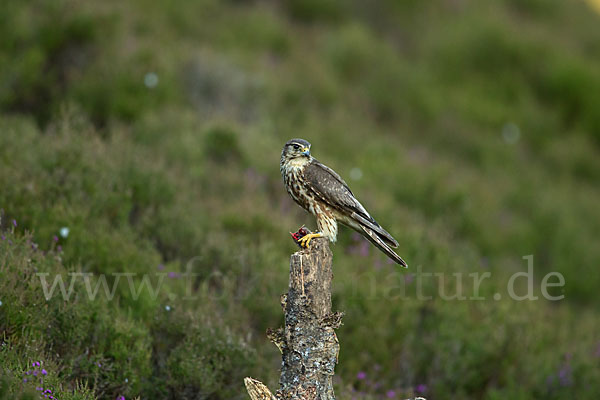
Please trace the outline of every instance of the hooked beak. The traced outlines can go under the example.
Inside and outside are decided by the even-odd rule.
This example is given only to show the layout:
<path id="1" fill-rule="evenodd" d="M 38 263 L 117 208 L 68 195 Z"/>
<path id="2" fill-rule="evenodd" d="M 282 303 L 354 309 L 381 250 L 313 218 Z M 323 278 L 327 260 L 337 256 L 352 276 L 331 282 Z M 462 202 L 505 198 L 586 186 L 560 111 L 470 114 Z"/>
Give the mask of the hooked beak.
<path id="1" fill-rule="evenodd" d="M 302 150 L 302 154 L 306 156 L 310 156 L 310 148 L 306 147 L 305 146 Z"/>

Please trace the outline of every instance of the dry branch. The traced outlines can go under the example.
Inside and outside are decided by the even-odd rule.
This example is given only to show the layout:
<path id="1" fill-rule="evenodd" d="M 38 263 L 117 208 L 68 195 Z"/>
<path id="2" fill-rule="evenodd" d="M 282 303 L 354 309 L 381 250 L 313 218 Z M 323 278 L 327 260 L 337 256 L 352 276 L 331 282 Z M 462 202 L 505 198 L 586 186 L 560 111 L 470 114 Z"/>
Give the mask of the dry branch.
<path id="1" fill-rule="evenodd" d="M 309 249 L 297 252 L 291 256 L 289 289 L 287 295 L 282 296 L 281 303 L 285 313 L 285 327 L 267 331 L 268 338 L 282 351 L 282 367 L 280 379 L 280 387 L 275 396 L 260 382 L 250 378 L 244 380 L 250 396 L 253 400 L 335 400 L 332 381 L 339 351 L 339 345 L 334 329 L 340 326 L 342 313 L 331 313 L 332 254 L 329 248 L 327 238 L 312 239 Z"/>

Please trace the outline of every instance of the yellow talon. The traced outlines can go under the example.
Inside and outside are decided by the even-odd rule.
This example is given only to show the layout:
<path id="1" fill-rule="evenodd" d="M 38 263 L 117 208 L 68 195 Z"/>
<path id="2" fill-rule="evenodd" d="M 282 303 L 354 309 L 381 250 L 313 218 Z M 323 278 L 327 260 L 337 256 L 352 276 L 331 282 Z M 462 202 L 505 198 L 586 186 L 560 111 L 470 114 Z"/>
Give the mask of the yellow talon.
<path id="1" fill-rule="evenodd" d="M 304 236 L 300 239 L 299 240 L 300 245 L 304 248 L 308 248 L 309 244 L 312 239 L 312 238 L 323 237 L 325 236 L 321 233 L 311 233 Z"/>

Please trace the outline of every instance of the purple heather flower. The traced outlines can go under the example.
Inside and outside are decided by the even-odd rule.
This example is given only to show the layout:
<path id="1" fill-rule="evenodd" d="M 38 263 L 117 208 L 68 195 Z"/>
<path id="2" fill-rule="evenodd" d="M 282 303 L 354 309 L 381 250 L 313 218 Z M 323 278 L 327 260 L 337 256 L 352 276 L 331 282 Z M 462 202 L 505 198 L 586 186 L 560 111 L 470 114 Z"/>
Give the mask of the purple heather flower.
<path id="1" fill-rule="evenodd" d="M 396 394 L 394 390 L 388 390 L 386 394 L 386 397 L 389 398 L 393 398 L 397 395 Z"/>
<path id="2" fill-rule="evenodd" d="M 102 366 L 101 363 L 98 362 L 96 365 L 100 368 Z"/>
<path id="3" fill-rule="evenodd" d="M 359 246 L 358 251 L 359 255 L 363 257 L 367 257 L 369 254 L 370 247 L 369 243 L 365 241 L 363 241 Z"/>
<path id="4" fill-rule="evenodd" d="M 43 375 L 47 375 L 47 371 L 44 369 L 43 368 L 41 372 L 42 374 Z"/>
<path id="5" fill-rule="evenodd" d="M 53 392 L 49 389 L 47 389 L 43 392 L 46 393 L 47 393 L 51 394 Z"/>
<path id="6" fill-rule="evenodd" d="M 41 365 L 39 361 L 37 361 L 33 363 L 33 366 L 40 366 Z"/>
<path id="7" fill-rule="evenodd" d="M 179 275 L 175 272 L 172 272 L 172 271 L 168 273 L 168 277 L 171 278 L 177 278 L 178 276 Z"/>
<path id="8" fill-rule="evenodd" d="M 38 375 L 38 370 L 34 370 L 36 371 L 33 371 L 33 375 L 37 377 Z"/>
<path id="9" fill-rule="evenodd" d="M 119 396 L 118 396 L 116 400 L 125 400 L 125 397 L 121 395 Z"/>
<path id="10" fill-rule="evenodd" d="M 36 387 L 36 390 L 41 391 L 43 391 L 43 388 L 41 387 Z"/>
<path id="11" fill-rule="evenodd" d="M 14 218 L 12 221 L 13 226 L 16 227 L 17 227 L 17 222 Z"/>
<path id="12" fill-rule="evenodd" d="M 420 384 L 416 386 L 415 391 L 418 393 L 425 393 L 427 390 L 427 385 L 423 384 Z"/>
<path id="13" fill-rule="evenodd" d="M 359 380 L 363 380 L 365 379 L 367 375 L 366 372 L 362 371 L 359 371 L 356 376 L 357 379 Z"/>
<path id="14" fill-rule="evenodd" d="M 62 252 L 62 246 L 60 245 L 57 246 L 57 251 L 60 252 Z"/>
<path id="15" fill-rule="evenodd" d="M 2 233 L 1 238 L 2 240 L 6 240 L 6 236 L 3 234 Z"/>
<path id="16" fill-rule="evenodd" d="M 23 378 L 23 382 L 25 383 L 29 381 L 28 380 L 27 378 Z"/>
<path id="17" fill-rule="evenodd" d="M 58 236 L 54 235 L 53 237 L 53 241 L 56 242 L 58 242 L 59 238 L 58 240 Z"/>
<path id="18" fill-rule="evenodd" d="M 382 261 L 378 258 L 376 259 L 375 259 L 373 263 L 373 267 L 377 270 L 379 270 L 381 269 L 383 265 Z"/>
<path id="19" fill-rule="evenodd" d="M 561 367 L 557 375 L 558 377 L 558 381 L 561 386 L 571 386 L 573 382 L 572 379 L 572 370 L 570 366 L 571 365 L 566 364 L 565 365 Z"/>

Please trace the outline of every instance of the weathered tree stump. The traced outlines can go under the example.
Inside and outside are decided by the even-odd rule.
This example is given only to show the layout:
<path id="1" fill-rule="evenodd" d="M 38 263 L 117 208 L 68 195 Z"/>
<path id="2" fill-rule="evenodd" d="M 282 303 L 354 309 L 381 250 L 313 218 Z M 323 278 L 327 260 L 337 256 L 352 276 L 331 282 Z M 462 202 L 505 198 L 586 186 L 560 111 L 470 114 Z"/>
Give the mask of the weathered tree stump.
<path id="1" fill-rule="evenodd" d="M 247 377 L 245 383 L 252 400 L 334 400 L 333 377 L 339 351 L 339 344 L 334 330 L 340 326 L 342 313 L 331 313 L 332 254 L 327 241 L 324 237 L 311 240 L 309 249 L 296 252 L 291 256 L 289 289 L 287 295 L 282 296 L 281 303 L 285 313 L 285 327 L 274 330 L 268 330 L 267 336 L 282 352 L 282 365 L 279 389 L 274 396 L 263 383 Z"/>

